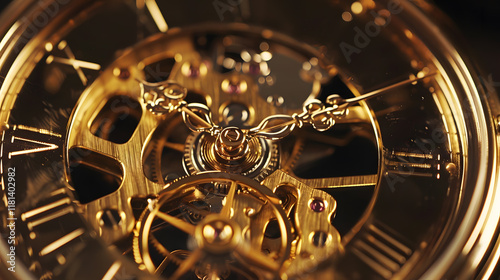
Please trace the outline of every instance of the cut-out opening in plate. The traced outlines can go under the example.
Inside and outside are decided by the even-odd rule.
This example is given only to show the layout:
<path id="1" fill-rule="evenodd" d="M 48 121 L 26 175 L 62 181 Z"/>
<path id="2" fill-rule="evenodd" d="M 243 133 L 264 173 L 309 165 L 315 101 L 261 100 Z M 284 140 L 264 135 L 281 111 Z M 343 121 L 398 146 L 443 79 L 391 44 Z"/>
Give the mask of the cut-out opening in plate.
<path id="1" fill-rule="evenodd" d="M 118 95 L 109 99 L 92 122 L 90 129 L 93 134 L 99 137 L 117 144 L 122 144 L 127 142 L 132 136 L 140 121 L 142 113 L 142 107 L 138 101 L 124 95 Z"/>
<path id="2" fill-rule="evenodd" d="M 70 183 L 74 189 L 77 197 L 81 204 L 85 204 L 96 200 L 117 191 L 120 187 L 123 177 L 123 170 L 118 161 L 108 156 L 82 148 L 72 148 L 69 152 L 69 167 Z M 80 152 L 85 149 L 85 153 Z M 74 152 L 78 149 L 78 153 Z"/>

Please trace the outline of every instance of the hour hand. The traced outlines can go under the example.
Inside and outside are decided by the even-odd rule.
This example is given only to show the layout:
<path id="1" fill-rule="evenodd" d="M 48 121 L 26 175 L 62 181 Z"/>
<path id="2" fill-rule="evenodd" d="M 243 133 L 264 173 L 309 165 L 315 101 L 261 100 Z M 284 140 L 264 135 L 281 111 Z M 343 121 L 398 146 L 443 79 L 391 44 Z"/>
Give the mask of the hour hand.
<path id="1" fill-rule="evenodd" d="M 181 112 L 185 123 L 189 129 L 195 132 L 209 132 L 213 133 L 218 127 L 213 123 L 210 110 L 206 105 L 199 103 L 191 103 L 189 104 L 184 100 L 187 95 L 187 89 L 174 81 L 168 80 L 156 83 L 150 83 L 142 80 L 138 80 L 141 88 L 142 101 L 145 103 L 149 111 L 156 115 L 161 115 L 174 112 Z"/>

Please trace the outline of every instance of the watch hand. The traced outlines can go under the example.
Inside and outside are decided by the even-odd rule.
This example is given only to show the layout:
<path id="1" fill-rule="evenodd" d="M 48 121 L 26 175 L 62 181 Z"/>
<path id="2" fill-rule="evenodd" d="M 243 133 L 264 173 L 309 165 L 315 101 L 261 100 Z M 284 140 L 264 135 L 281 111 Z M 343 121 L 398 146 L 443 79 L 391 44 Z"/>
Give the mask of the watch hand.
<path id="1" fill-rule="evenodd" d="M 416 82 L 435 75 L 438 74 L 434 72 L 417 78 L 410 79 L 404 80 L 394 84 L 363 94 L 359 96 L 347 99 L 344 99 L 339 96 L 335 94 L 331 95 L 327 98 L 327 103 L 333 105 L 351 104 L 360 102 L 361 101 L 370 99 L 379 96 L 384 93 L 388 91 L 398 87 Z"/>
<path id="2" fill-rule="evenodd" d="M 286 115 L 276 115 L 270 116 L 265 119 L 256 127 L 249 130 L 250 134 L 261 136 L 275 140 L 280 139 L 287 136 L 294 130 L 296 126 L 301 127 L 306 123 L 311 124 L 316 130 L 321 132 L 330 129 L 335 123 L 335 121 L 346 115 L 348 107 L 353 104 L 379 96 L 388 91 L 398 87 L 416 82 L 435 75 L 437 73 L 432 73 L 422 77 L 406 80 L 381 88 L 353 98 L 344 99 L 335 93 L 327 97 L 327 103 L 333 107 L 325 107 L 321 101 L 314 99 L 304 104 L 302 113 L 290 116 Z"/>
<path id="3" fill-rule="evenodd" d="M 213 133 L 219 128 L 212 121 L 210 110 L 206 105 L 199 103 L 191 103 L 189 104 L 184 100 L 187 94 L 187 89 L 183 87 L 174 81 L 166 81 L 155 83 L 151 83 L 138 79 L 141 89 L 142 98 L 148 109 L 155 115 L 160 115 L 176 111 L 182 113 L 183 119 L 190 130 L 198 132 L 207 131 Z"/>
<path id="4" fill-rule="evenodd" d="M 402 81 L 367 93 L 353 98 L 344 99 L 337 94 L 333 94 L 327 97 L 326 103 L 332 106 L 327 108 L 320 100 L 312 99 L 304 104 L 302 113 L 290 115 L 273 115 L 266 118 L 257 126 L 250 129 L 241 129 L 241 132 L 249 136 L 263 137 L 267 139 L 276 140 L 286 137 L 298 126 L 299 128 L 307 123 L 313 126 L 313 128 L 320 132 L 328 130 L 334 125 L 336 121 L 347 114 L 347 109 L 350 105 L 379 96 L 395 88 L 405 85 L 410 84 L 435 75 L 437 73 L 432 73 L 421 77 Z M 148 108 L 152 113 L 160 115 L 166 113 L 177 111 L 182 113 L 183 119 L 188 128 L 195 132 L 208 132 L 213 135 L 218 135 L 223 131 L 220 127 L 214 124 L 211 116 L 210 109 L 205 105 L 198 103 L 188 103 L 184 100 L 187 94 L 187 90 L 183 87 L 173 81 L 168 81 L 156 83 L 149 83 L 145 81 L 138 80 L 140 84 L 142 93 L 142 97 Z"/>

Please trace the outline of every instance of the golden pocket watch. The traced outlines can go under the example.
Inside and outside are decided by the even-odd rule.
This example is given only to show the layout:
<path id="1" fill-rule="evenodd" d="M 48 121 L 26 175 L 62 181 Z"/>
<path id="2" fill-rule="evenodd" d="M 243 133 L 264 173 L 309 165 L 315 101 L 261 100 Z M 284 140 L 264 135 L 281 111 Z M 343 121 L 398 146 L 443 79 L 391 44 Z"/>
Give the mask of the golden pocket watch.
<path id="1" fill-rule="evenodd" d="M 447 30 L 427 2 L 398 0 L 378 1 L 295 1 L 225 0 L 199 1 L 135 0 L 18 0 L 6 8 L 0 18 L 0 104 L 1 139 L 0 152 L 2 238 L 0 242 L 1 279 L 369 279 L 492 279 L 500 253 L 497 242 L 500 212 L 498 191 L 499 105 L 496 94 L 483 89 L 478 73 L 447 36 Z"/>

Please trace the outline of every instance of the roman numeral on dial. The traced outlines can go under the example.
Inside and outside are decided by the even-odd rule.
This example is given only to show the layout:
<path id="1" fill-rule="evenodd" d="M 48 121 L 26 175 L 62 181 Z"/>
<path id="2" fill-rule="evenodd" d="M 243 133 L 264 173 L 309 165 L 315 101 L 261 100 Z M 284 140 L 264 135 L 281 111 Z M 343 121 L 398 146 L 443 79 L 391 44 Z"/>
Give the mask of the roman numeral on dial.
<path id="1" fill-rule="evenodd" d="M 158 28 L 161 32 L 166 32 L 168 29 L 168 25 L 158 5 L 155 0 L 144 0 L 144 2 L 154 21 Z"/>
<path id="2" fill-rule="evenodd" d="M 18 150 L 16 151 L 9 152 L 8 157 L 9 159 L 13 157 L 14 156 L 23 155 L 41 152 L 53 150 L 58 148 L 58 146 L 54 144 L 29 139 L 20 137 L 12 136 L 11 140 L 11 144 L 15 142 L 19 144 L 20 147 L 24 146 L 28 148 Z"/>
<path id="3" fill-rule="evenodd" d="M 72 203 L 73 199 L 68 188 L 64 186 L 51 192 L 49 197 L 38 203 L 36 207 L 21 214 L 21 232 L 25 239 L 29 240 L 28 253 L 31 257 L 31 268 L 40 279 L 73 279 L 77 280 L 96 279 L 108 280 L 117 279 L 147 279 L 139 276 L 143 274 L 128 260 L 124 258 L 115 259 L 121 255 L 108 250 L 106 246 L 94 238 L 94 234 L 90 232 L 85 222 L 77 211 L 77 207 Z M 94 268 L 89 271 L 89 267 Z"/>
<path id="4" fill-rule="evenodd" d="M 71 49 L 68 45 L 66 41 L 62 41 L 57 45 L 57 49 L 65 53 L 66 57 L 62 57 L 51 55 L 47 57 L 46 62 L 48 65 L 54 62 L 67 65 L 72 66 L 77 73 L 83 85 L 86 86 L 88 82 L 88 80 L 84 73 L 82 69 L 88 69 L 97 71 L 101 69 L 101 65 L 94 63 L 86 61 L 78 60 Z M 47 51 L 52 51 L 53 46 L 49 44 L 50 47 L 46 48 Z"/>
<path id="5" fill-rule="evenodd" d="M 8 159 L 22 155 L 27 155 L 59 149 L 59 145 L 46 141 L 53 141 L 58 138 L 62 138 L 61 134 L 54 133 L 47 130 L 20 125 L 15 125 L 7 131 L 5 129 L 2 133 L 2 148 L 0 152 L 0 156 L 4 157 L 4 148 Z M 7 148 L 3 146 L 9 146 Z"/>
<path id="6" fill-rule="evenodd" d="M 441 175 L 441 154 L 419 153 L 409 152 L 392 150 L 386 154 L 385 160 L 385 164 L 388 173 L 396 174 L 402 176 L 412 176 L 433 177 L 439 179 Z"/>
<path id="7" fill-rule="evenodd" d="M 71 251 L 84 246 L 85 240 L 88 239 L 85 224 L 78 214 L 67 189 L 64 187 L 51 192 L 49 197 L 38 203 L 36 207 L 21 214 L 21 218 L 25 237 L 30 239 L 28 252 L 36 261 L 49 266 L 63 265 Z"/>
<path id="8" fill-rule="evenodd" d="M 352 251 L 357 257 L 379 275 L 385 279 L 391 278 L 404 264 L 408 260 L 414 251 L 407 245 L 395 234 L 392 231 L 380 226 L 375 226 L 374 224 L 370 224 L 367 231 L 363 232 L 361 238 L 354 241 Z"/>

